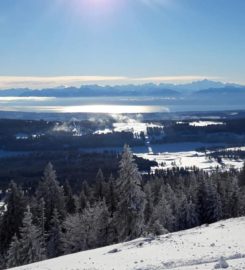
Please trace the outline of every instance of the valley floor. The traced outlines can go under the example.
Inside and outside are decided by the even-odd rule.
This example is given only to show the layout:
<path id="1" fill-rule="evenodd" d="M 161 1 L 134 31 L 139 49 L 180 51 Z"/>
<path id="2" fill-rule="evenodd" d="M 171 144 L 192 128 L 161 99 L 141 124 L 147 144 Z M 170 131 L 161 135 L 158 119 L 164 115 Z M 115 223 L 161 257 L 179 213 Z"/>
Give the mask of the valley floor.
<path id="1" fill-rule="evenodd" d="M 239 270 L 245 269 L 245 217 L 218 222 L 208 226 L 205 225 L 200 227 L 184 231 L 163 235 L 154 239 L 150 238 L 141 238 L 133 241 L 78 253 L 57 258 L 26 266 L 15 268 L 17 270 L 161 270 L 165 269 L 186 270 L 207 270 L 213 269 L 221 256 L 224 256 L 229 265 L 228 269 Z"/>

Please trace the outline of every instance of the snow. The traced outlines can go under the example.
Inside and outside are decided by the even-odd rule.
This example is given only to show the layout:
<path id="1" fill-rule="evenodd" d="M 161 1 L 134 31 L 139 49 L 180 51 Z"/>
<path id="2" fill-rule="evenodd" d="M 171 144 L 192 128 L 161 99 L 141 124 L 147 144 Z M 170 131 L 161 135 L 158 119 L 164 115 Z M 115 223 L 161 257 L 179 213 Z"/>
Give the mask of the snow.
<path id="1" fill-rule="evenodd" d="M 195 122 L 190 122 L 189 125 L 192 126 L 199 127 L 203 127 L 213 125 L 224 125 L 224 124 L 223 122 L 207 121 L 193 121 Z"/>
<path id="2" fill-rule="evenodd" d="M 69 255 L 21 267 L 15 268 L 17 270 L 113 270 L 160 270 L 164 269 L 187 270 L 209 270 L 214 269 L 214 267 L 223 255 L 229 265 L 229 269 L 238 270 L 245 269 L 245 217 L 218 222 L 211 225 L 207 225 L 184 231 L 168 234 L 155 238 L 141 238 L 133 241 Z"/>
<path id="3" fill-rule="evenodd" d="M 114 132 L 131 132 L 134 134 L 140 134 L 142 131 L 146 136 L 147 132 L 147 128 L 155 128 L 155 127 L 159 128 L 163 128 L 163 126 L 161 125 L 151 123 L 147 123 L 139 122 L 133 119 L 130 119 L 126 122 L 119 122 L 113 123 L 113 128 L 111 129 L 107 128 L 95 131 L 94 134 L 106 134 Z"/>
<path id="4" fill-rule="evenodd" d="M 204 170 L 209 171 L 216 169 L 218 167 L 224 170 L 228 170 L 231 168 L 240 169 L 243 167 L 244 161 L 242 160 L 234 160 L 226 158 L 222 158 L 222 164 L 218 163 L 217 160 L 208 157 L 204 152 L 192 151 L 185 151 L 181 152 L 172 152 L 170 153 L 168 152 L 152 154 L 154 153 L 137 153 L 136 155 L 145 159 L 152 161 L 156 161 L 159 165 L 151 168 L 152 172 L 156 170 L 163 169 L 169 169 L 175 167 L 192 167 L 194 166 Z"/>
<path id="5" fill-rule="evenodd" d="M 155 128 L 153 127 L 164 128 L 162 127 L 164 126 L 151 123 L 144 123 L 133 121 L 129 122 L 123 123 L 125 122 L 119 123 L 115 123 L 113 124 L 114 130 L 115 132 L 130 131 L 134 133 L 134 134 L 138 133 L 138 134 L 142 132 L 145 134 L 147 134 L 147 128 Z"/>
<path id="6" fill-rule="evenodd" d="M 112 130 L 108 128 L 102 130 L 98 130 L 93 133 L 94 134 L 107 134 L 112 133 Z"/>

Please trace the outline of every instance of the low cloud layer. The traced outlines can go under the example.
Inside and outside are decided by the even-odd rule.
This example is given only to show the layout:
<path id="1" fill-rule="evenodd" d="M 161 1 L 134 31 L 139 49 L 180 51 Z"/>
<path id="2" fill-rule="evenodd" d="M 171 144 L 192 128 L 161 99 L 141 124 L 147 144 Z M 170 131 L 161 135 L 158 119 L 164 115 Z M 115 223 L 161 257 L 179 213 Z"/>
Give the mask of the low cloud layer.
<path id="1" fill-rule="evenodd" d="M 52 87 L 65 86 L 79 86 L 85 84 L 113 85 L 120 84 L 139 84 L 151 82 L 154 83 L 182 83 L 189 82 L 197 80 L 202 80 L 206 78 L 211 79 L 217 79 L 217 78 L 206 76 L 167 76 L 145 77 L 134 78 L 119 76 L 61 76 L 45 77 L 23 76 L 0 76 L 0 89 L 19 88 L 28 88 L 39 89 Z"/>

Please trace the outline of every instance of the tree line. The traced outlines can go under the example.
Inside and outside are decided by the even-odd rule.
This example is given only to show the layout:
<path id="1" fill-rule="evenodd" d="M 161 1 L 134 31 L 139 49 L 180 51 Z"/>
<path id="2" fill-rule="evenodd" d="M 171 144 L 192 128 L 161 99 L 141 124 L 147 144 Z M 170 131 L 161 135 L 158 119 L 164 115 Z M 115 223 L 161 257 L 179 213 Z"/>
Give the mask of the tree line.
<path id="1" fill-rule="evenodd" d="M 130 240 L 143 236 L 153 236 L 190 228 L 203 224 L 208 224 L 223 219 L 245 215 L 245 168 L 240 172 L 235 171 L 207 173 L 196 169 L 189 171 L 181 169 L 176 169 L 165 171 L 159 171 L 152 175 L 142 178 L 129 147 L 125 146 L 119 165 L 117 177 L 111 175 L 108 179 L 104 177 L 102 170 L 98 171 L 95 183 L 89 184 L 83 181 L 80 192 L 73 192 L 68 181 L 62 186 L 57 179 L 56 171 L 51 163 L 47 165 L 35 193 L 24 190 L 14 182 L 10 183 L 7 193 L 6 206 L 0 217 L 0 261 L 1 269 L 13 267 L 63 255 Z"/>

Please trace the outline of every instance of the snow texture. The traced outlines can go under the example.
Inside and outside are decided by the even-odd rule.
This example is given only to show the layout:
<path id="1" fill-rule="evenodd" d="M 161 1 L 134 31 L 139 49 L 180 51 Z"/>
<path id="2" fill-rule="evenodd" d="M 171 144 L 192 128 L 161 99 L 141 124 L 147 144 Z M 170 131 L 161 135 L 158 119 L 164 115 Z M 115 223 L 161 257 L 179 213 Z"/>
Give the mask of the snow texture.
<path id="1" fill-rule="evenodd" d="M 184 231 L 163 235 L 156 238 L 150 237 L 137 239 L 133 241 L 69 255 L 21 267 L 15 268 L 17 270 L 160 270 L 164 269 L 187 270 L 211 270 L 224 259 L 228 265 L 227 269 L 240 270 L 245 269 L 245 217 L 218 222 L 211 225 L 207 225 Z"/>

